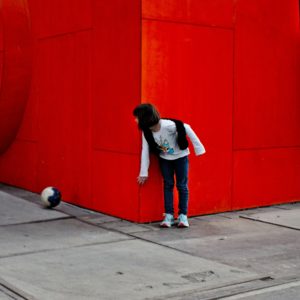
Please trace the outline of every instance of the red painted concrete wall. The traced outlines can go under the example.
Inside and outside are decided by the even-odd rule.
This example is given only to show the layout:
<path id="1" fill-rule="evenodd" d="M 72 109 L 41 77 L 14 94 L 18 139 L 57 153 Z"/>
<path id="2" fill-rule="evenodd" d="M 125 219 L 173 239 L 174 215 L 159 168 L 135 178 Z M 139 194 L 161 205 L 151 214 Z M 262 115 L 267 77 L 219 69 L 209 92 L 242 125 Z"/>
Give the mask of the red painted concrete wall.
<path id="1" fill-rule="evenodd" d="M 140 0 L 127 1 L 119 0 L 104 1 L 60 0 L 27 0 L 28 6 L 26 10 L 21 10 L 24 0 L 2 0 L 3 4 L 13 4 L 18 14 L 27 14 L 30 21 L 33 39 L 33 56 L 31 88 L 23 121 L 15 141 L 0 159 L 0 181 L 38 192 L 46 186 L 56 185 L 62 192 L 65 200 L 76 204 L 134 220 L 139 220 L 138 210 L 139 190 L 136 181 L 138 167 L 139 135 L 132 117 L 132 108 L 140 102 L 140 72 L 141 68 L 140 35 Z M 14 18 L 15 24 L 19 24 L 19 15 Z M 7 30 L 9 24 L 4 23 L 2 29 Z M 0 130 L 3 134 L 7 128 L 3 126 Z M 2 11 L 6 12 L 6 7 L 2 6 Z M 0 105 L 5 100 L 0 97 Z M 4 63 L 3 68 L 10 67 Z"/>
<path id="2" fill-rule="evenodd" d="M 190 215 L 195 215 L 300 200 L 300 88 L 299 13 L 298 0 L 283 1 L 279 0 L 131 0 L 91 1 L 73 0 L 3 0 L 1 9 L 0 44 L 1 79 L 0 100 L 0 181 L 37 192 L 50 185 L 60 188 L 66 201 L 127 219 L 142 222 L 160 220 L 163 212 L 162 183 L 156 160 L 152 156 L 149 182 L 141 188 L 135 183 L 139 168 L 140 136 L 132 117 L 132 110 L 139 102 L 150 101 L 157 105 L 163 115 L 182 119 L 192 126 L 206 147 L 207 154 L 200 157 L 191 156 L 190 181 Z"/>

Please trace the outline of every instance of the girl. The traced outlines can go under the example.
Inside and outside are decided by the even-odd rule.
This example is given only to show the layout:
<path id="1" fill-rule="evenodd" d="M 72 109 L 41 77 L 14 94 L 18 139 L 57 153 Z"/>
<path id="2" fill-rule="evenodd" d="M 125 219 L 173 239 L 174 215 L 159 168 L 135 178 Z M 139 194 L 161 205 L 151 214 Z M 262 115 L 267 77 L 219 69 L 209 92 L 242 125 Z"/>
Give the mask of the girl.
<path id="1" fill-rule="evenodd" d="M 188 189 L 188 157 L 189 153 L 188 142 L 186 136 L 187 135 L 193 144 L 196 156 L 206 153 L 204 147 L 190 126 L 178 120 L 170 119 L 161 119 L 159 114 L 155 107 L 151 104 L 141 104 L 136 107 L 133 112 L 139 127 L 143 131 L 142 140 L 142 148 L 140 173 L 137 179 L 139 184 L 144 184 L 148 178 L 148 170 L 150 163 L 149 152 L 156 154 L 159 158 L 160 167 L 164 182 L 164 195 L 165 217 L 159 226 L 169 228 L 174 224 L 173 190 L 174 188 L 174 173 L 176 178 L 176 185 L 179 195 L 179 206 L 178 227 L 184 228 L 189 227 L 187 216 L 188 208 L 188 198 L 189 194 Z"/>

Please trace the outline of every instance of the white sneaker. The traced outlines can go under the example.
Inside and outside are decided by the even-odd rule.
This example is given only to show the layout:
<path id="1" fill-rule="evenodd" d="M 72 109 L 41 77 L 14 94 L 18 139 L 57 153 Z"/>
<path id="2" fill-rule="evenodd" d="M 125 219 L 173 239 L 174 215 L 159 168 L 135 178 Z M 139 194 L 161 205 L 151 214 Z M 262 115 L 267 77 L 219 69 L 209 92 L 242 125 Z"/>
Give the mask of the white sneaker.
<path id="1" fill-rule="evenodd" d="M 165 216 L 164 220 L 160 223 L 160 227 L 166 228 L 170 228 L 173 224 L 174 226 L 174 218 L 172 214 L 167 214 L 169 213 L 165 214 Z"/>
<path id="2" fill-rule="evenodd" d="M 188 219 L 186 215 L 182 214 L 180 214 L 178 218 L 178 225 L 176 225 L 180 228 L 188 228 L 189 226 Z"/>

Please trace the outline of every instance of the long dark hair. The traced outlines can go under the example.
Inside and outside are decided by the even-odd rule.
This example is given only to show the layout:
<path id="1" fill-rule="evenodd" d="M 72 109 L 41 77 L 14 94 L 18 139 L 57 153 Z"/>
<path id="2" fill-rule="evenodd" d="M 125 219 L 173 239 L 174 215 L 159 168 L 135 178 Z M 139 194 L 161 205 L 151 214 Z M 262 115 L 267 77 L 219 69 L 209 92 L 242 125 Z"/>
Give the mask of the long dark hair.
<path id="1" fill-rule="evenodd" d="M 158 123 L 160 119 L 160 115 L 155 106 L 149 103 L 144 103 L 146 104 L 141 104 L 136 107 L 133 111 L 133 115 L 138 119 L 138 125 L 141 130 L 146 130 L 155 125 L 158 124 Z"/>

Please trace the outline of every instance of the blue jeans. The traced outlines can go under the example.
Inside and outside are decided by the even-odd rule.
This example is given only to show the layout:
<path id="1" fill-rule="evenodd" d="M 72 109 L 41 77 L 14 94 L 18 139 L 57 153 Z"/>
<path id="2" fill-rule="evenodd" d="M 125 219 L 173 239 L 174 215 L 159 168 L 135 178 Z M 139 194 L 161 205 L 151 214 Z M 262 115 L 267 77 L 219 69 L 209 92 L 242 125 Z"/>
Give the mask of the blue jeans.
<path id="1" fill-rule="evenodd" d="M 161 172 L 164 180 L 164 197 L 165 213 L 174 214 L 173 198 L 174 182 L 174 173 L 176 177 L 176 186 L 178 191 L 179 197 L 179 214 L 187 214 L 189 193 L 188 188 L 188 175 L 189 161 L 187 156 L 174 160 L 159 159 Z"/>

